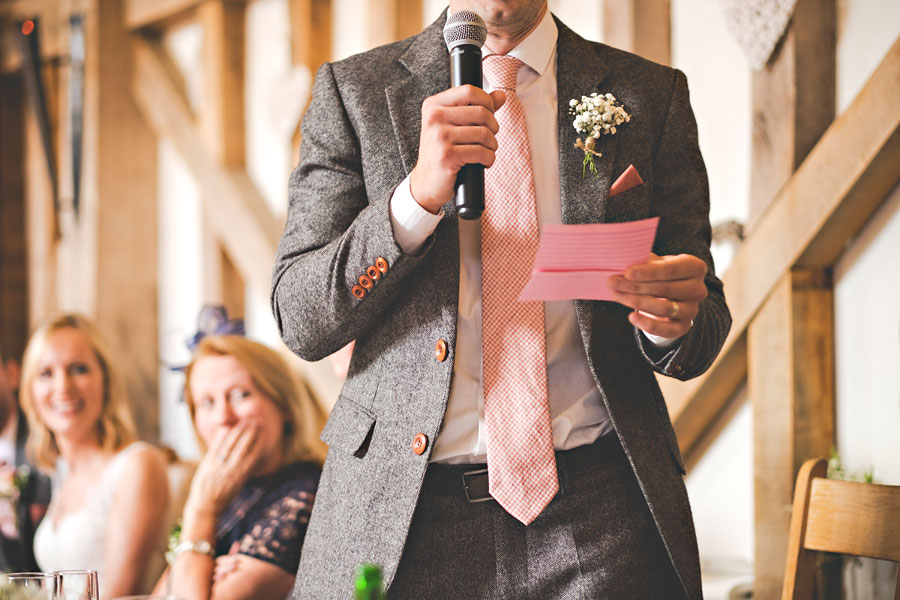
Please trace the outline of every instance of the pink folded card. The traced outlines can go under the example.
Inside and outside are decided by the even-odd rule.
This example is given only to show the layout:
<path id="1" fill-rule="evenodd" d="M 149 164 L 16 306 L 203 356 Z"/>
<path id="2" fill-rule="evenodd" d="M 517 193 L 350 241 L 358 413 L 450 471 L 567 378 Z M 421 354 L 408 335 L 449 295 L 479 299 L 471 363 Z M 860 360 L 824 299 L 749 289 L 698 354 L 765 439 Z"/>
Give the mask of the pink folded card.
<path id="1" fill-rule="evenodd" d="M 519 301 L 545 301 L 578 299 L 595 300 L 612 300 L 613 296 L 607 285 L 607 280 L 611 275 L 623 273 L 628 266 L 644 262 L 649 259 L 657 228 L 659 217 L 634 222 L 562 225 L 546 225 L 542 229 L 531 277 L 519 297 Z"/>
<path id="2" fill-rule="evenodd" d="M 637 170 L 632 164 L 628 166 L 624 172 L 617 178 L 610 188 L 609 197 L 613 197 L 617 195 L 644 183 Z"/>

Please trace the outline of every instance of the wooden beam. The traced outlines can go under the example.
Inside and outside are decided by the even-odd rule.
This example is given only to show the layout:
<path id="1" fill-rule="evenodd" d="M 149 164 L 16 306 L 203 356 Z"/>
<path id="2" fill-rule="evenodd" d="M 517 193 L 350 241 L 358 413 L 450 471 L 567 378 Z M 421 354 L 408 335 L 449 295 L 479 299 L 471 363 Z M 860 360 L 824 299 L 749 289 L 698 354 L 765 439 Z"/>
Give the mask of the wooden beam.
<path id="1" fill-rule="evenodd" d="M 204 204 L 215 203 L 207 212 L 207 217 L 218 239 L 222 241 L 242 277 L 255 292 L 267 298 L 270 290 L 270 272 L 281 231 L 280 226 L 243 170 L 223 168 L 208 152 L 187 104 L 169 77 L 163 63 L 164 51 L 156 41 L 139 38 L 135 40 L 136 50 L 133 83 L 133 96 L 158 136 L 170 139 L 188 166 L 203 191 Z"/>
<path id="2" fill-rule="evenodd" d="M 769 63 L 764 69 L 753 74 L 753 131 L 751 185 L 749 219 L 744 231 L 750 232 L 782 186 L 787 182 L 834 119 L 836 91 L 836 0 L 798 0 L 790 26 Z"/>
<path id="3" fill-rule="evenodd" d="M 243 167 L 245 163 L 244 88 L 245 4 L 218 0 L 207 0 L 199 7 L 198 14 L 203 31 L 203 64 L 204 84 L 202 108 L 199 114 L 199 123 L 210 152 L 222 165 L 229 167 Z"/>
<path id="4" fill-rule="evenodd" d="M 746 332 L 750 322 L 781 279 L 795 266 L 829 266 L 900 179 L 900 96 L 900 42 L 898 38 L 854 101 L 831 125 L 791 179 L 781 190 L 752 233 L 745 241 L 724 278 L 726 295 L 733 319 L 732 329 L 717 360 L 706 374 L 687 382 L 679 382 L 670 378 L 660 378 L 683 452 L 688 455 L 712 419 L 721 412 L 746 374 Z"/>
<path id="5" fill-rule="evenodd" d="M 621 49 L 632 52 L 655 62 L 666 65 L 671 64 L 671 0 L 617 0 L 603 2 L 603 42 Z"/>
<path id="6" fill-rule="evenodd" d="M 204 304 L 210 304 L 221 305 L 225 307 L 230 318 L 245 317 L 245 302 L 246 286 L 242 277 L 227 252 L 223 243 L 217 238 L 214 229 L 206 223 L 211 217 L 206 214 L 206 210 L 212 207 L 214 203 L 206 202 L 203 207 L 202 248 L 202 269 L 203 275 L 202 295 Z"/>
<path id="7" fill-rule="evenodd" d="M 807 458 L 827 456 L 833 444 L 834 428 L 834 316 L 832 283 L 826 271 L 795 268 L 781 279 L 751 324 L 749 330 L 748 389 L 753 408 L 754 448 L 754 498 L 755 524 L 754 595 L 763 598 L 778 598 L 784 576 L 794 483 L 797 473 Z"/>
<path id="8" fill-rule="evenodd" d="M 332 50 L 332 0 L 288 0 L 291 35 L 292 64 L 305 66 L 313 77 L 321 64 L 331 59 Z M 292 137 L 292 150 L 293 164 L 299 163 L 300 127 L 299 122 Z M 307 105 L 310 98 L 297 99 Z"/>
<path id="9" fill-rule="evenodd" d="M 125 0 L 125 10 L 124 19 L 125 27 L 131 30 L 148 27 L 160 27 L 169 24 L 174 21 L 190 17 L 196 9 L 204 0 Z"/>
<path id="10" fill-rule="evenodd" d="M 221 0 L 206 0 L 197 11 L 203 31 L 203 59 L 204 93 L 198 118 L 209 154 L 221 165 L 227 168 L 245 168 L 244 76 L 245 20 L 245 5 Z M 204 240 L 203 266 L 204 278 L 204 303 L 224 305 L 232 317 L 244 316 L 244 298 L 245 290 L 242 279 L 233 272 L 234 267 L 222 244 L 211 229 L 209 212 L 216 209 L 215 198 L 209 198 L 203 204 L 202 236 Z"/>
<path id="11" fill-rule="evenodd" d="M 126 381 L 139 432 L 144 439 L 156 440 L 159 432 L 158 379 L 158 278 L 157 259 L 158 231 L 156 139 L 132 99 L 129 81 L 133 61 L 131 35 L 123 26 L 124 7 L 121 0 L 95 0 L 94 31 L 87 29 L 86 100 L 85 128 L 95 127 L 94 133 L 86 130 L 84 172 L 85 206 L 80 217 L 85 234 L 95 227 L 95 282 L 93 315 L 125 369 Z M 89 205 L 92 186 L 95 194 L 93 211 Z"/>

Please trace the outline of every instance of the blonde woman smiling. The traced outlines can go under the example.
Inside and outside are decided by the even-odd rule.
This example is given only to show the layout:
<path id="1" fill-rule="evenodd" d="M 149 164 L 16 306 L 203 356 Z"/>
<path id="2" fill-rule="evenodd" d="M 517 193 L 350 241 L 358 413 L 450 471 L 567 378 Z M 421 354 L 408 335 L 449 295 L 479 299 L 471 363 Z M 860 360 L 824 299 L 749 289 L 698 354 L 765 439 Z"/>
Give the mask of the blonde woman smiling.
<path id="1" fill-rule="evenodd" d="M 94 325 L 81 315 L 67 314 L 51 320 L 34 333 L 24 354 L 21 399 L 31 430 L 26 447 L 38 466 L 55 474 L 55 489 L 48 512 L 35 534 L 35 555 L 42 570 L 96 569 L 103 598 L 146 592 L 164 567 L 163 553 L 169 495 L 163 454 L 148 444 L 137 441 L 123 386 L 105 343 Z"/>

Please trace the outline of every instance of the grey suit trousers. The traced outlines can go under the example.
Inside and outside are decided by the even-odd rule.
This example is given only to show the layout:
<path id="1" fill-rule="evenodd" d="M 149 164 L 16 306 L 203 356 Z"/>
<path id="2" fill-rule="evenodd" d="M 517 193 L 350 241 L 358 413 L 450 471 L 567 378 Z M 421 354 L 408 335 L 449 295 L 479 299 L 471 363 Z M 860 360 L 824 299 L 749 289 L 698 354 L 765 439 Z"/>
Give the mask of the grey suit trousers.
<path id="1" fill-rule="evenodd" d="M 625 454 L 614 437 L 596 444 L 603 452 L 587 467 L 567 460 L 571 452 L 556 452 L 560 490 L 542 514 L 530 526 L 524 526 L 493 501 L 469 503 L 462 492 L 453 495 L 429 485 L 429 478 L 438 470 L 442 479 L 462 483 L 460 475 L 468 467 L 436 465 L 430 466 L 398 570 L 387 597 L 391 600 L 427 598 L 456 598 L 493 600 L 602 599 L 677 599 L 685 596 Z"/>

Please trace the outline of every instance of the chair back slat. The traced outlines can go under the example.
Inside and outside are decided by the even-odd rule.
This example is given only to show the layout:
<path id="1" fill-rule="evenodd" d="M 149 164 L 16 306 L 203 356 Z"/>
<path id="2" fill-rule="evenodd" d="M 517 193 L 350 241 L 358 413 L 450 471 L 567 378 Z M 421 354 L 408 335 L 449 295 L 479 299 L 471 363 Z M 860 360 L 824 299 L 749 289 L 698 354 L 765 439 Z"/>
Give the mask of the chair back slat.
<path id="1" fill-rule="evenodd" d="M 812 458 L 803 464 L 797 476 L 790 529 L 782 600 L 812 600 L 814 594 L 817 550 L 900 561 L 900 486 L 876 485 L 825 479 L 828 462 L 823 458 Z M 900 600 L 900 571 L 894 598 Z"/>
<path id="2" fill-rule="evenodd" d="M 900 486 L 888 486 L 817 478 L 812 480 L 804 548 L 826 551 L 900 561 Z"/>

